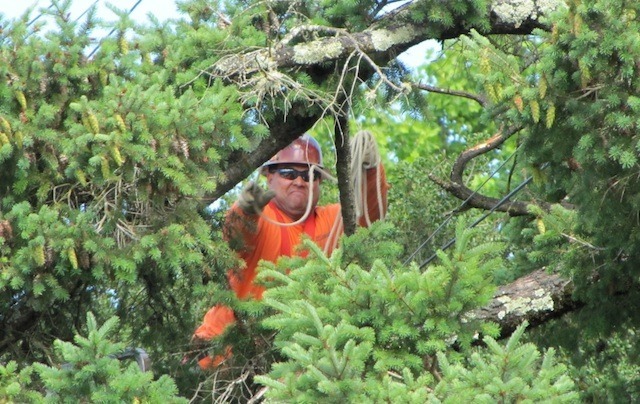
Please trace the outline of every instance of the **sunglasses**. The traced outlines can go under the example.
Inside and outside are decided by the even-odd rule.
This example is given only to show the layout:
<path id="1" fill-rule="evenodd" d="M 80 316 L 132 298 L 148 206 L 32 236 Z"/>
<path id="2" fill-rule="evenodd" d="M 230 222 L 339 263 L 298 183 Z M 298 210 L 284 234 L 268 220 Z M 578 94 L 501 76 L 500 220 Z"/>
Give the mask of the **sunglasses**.
<path id="1" fill-rule="evenodd" d="M 309 170 L 305 170 L 301 171 L 291 168 L 274 168 L 269 171 L 273 173 L 275 172 L 279 174 L 282 178 L 293 181 L 300 176 L 304 182 L 309 182 L 310 178 Z M 318 169 L 313 169 L 313 175 L 314 181 L 319 180 L 322 174 Z"/>

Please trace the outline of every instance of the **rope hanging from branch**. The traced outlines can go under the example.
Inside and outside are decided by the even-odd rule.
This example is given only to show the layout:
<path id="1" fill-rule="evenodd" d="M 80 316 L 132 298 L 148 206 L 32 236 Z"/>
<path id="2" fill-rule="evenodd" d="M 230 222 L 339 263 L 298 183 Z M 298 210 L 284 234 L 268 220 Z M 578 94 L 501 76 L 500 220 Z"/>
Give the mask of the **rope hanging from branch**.
<path id="1" fill-rule="evenodd" d="M 351 183 L 354 193 L 356 216 L 357 218 L 364 217 L 367 226 L 371 225 L 368 208 L 367 181 L 366 170 L 376 168 L 376 188 L 379 213 L 379 217 L 383 220 L 385 215 L 382 198 L 381 179 L 381 173 L 380 169 L 381 159 L 377 143 L 372 133 L 366 130 L 361 130 L 351 140 L 351 149 L 352 155 L 350 171 Z"/>

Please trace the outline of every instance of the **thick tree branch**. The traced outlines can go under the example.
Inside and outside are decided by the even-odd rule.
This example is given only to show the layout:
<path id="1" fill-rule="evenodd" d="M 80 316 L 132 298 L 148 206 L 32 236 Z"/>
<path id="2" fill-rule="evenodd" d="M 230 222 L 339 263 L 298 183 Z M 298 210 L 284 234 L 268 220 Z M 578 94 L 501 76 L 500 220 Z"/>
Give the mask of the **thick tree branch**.
<path id="1" fill-rule="evenodd" d="M 280 150 L 285 147 L 312 127 L 321 115 L 320 113 L 314 114 L 307 111 L 307 114 L 301 113 L 297 113 L 296 109 L 305 107 L 296 105 L 292 110 L 293 112 L 287 118 L 275 119 L 270 125 L 270 136 L 266 138 L 251 152 L 238 152 L 234 154 L 227 159 L 227 168 L 225 172 L 225 180 L 218 183 L 215 191 L 205 196 L 201 201 L 203 208 L 221 197 L 244 179 L 248 177 L 254 170 L 268 160 Z"/>
<path id="2" fill-rule="evenodd" d="M 462 152 L 458 157 L 453 165 L 450 177 L 451 181 L 458 183 L 463 183 L 463 177 L 464 169 L 469 161 L 478 156 L 486 153 L 499 147 L 508 139 L 520 130 L 520 128 L 509 128 L 505 131 L 501 130 L 486 141 L 478 144 Z"/>
<path id="3" fill-rule="evenodd" d="M 572 299 L 572 283 L 555 273 L 549 273 L 544 267 L 499 288 L 494 295 L 493 299 L 484 307 L 471 313 L 470 317 L 494 322 L 500 325 L 503 337 L 512 333 L 525 319 L 533 326 L 538 325 L 582 306 L 582 304 Z"/>
<path id="4" fill-rule="evenodd" d="M 464 185 L 463 174 L 467 163 L 474 158 L 497 148 L 502 145 L 505 141 L 520 129 L 514 128 L 509 128 L 504 132 L 500 131 L 489 139 L 466 150 L 459 155 L 452 168 L 450 175 L 450 181 L 444 181 L 432 175 L 429 176 L 432 181 L 457 198 L 465 201 L 459 209 L 474 208 L 489 210 L 493 209 L 497 211 L 506 212 L 513 216 L 520 216 L 529 214 L 528 208 L 529 202 L 506 201 L 496 208 L 500 201 L 499 199 L 486 196 L 476 192 Z M 548 209 L 551 205 L 543 204 L 543 208 Z"/>
<path id="5" fill-rule="evenodd" d="M 334 133 L 334 141 L 336 149 L 336 165 L 340 195 L 340 201 L 342 208 L 342 213 L 344 233 L 348 235 L 353 234 L 356 229 L 356 219 L 354 197 L 354 192 L 351 186 L 350 169 L 351 162 L 350 133 L 347 116 L 342 115 L 336 118 Z"/>
<path id="6" fill-rule="evenodd" d="M 370 28 L 358 33 L 349 33 L 345 30 L 314 26 L 302 27 L 296 31 L 306 30 L 312 32 L 331 32 L 331 36 L 290 46 L 288 38 L 273 47 L 228 57 L 221 60 L 211 67 L 213 74 L 229 78 L 240 74 L 244 76 L 264 70 L 272 70 L 307 67 L 344 59 L 354 52 L 361 52 L 376 57 L 377 62 L 383 64 L 394 59 L 400 53 L 412 46 L 429 39 L 445 40 L 458 37 L 474 29 L 485 35 L 494 34 L 529 34 L 536 28 L 547 28 L 539 22 L 541 15 L 552 10 L 562 3 L 559 1 L 544 8 L 533 2 L 523 7 L 520 1 L 495 1 L 486 12 L 490 22 L 489 28 L 470 26 L 463 16 L 448 26 L 426 21 L 417 24 L 412 17 L 417 12 L 423 13 L 427 6 L 425 1 L 416 0 L 410 2 L 395 12 L 385 14 Z M 293 36 L 297 37 L 300 32 L 295 32 Z"/>

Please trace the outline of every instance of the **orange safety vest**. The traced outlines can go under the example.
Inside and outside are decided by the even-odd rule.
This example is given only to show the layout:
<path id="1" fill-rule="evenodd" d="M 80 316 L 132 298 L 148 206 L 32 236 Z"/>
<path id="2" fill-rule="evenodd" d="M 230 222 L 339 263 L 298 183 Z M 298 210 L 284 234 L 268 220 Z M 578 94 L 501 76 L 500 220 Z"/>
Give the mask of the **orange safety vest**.
<path id="1" fill-rule="evenodd" d="M 224 232 L 227 239 L 233 239 L 240 242 L 243 248 L 237 252 L 247 265 L 239 271 L 234 269 L 227 272 L 230 287 L 239 299 L 254 298 L 260 300 L 265 288 L 254 283 L 258 265 L 261 260 L 275 262 L 282 256 L 292 256 L 304 233 L 323 250 L 329 241 L 330 248 L 327 254 L 331 254 L 334 240 L 329 240 L 331 231 L 340 212 L 340 205 L 336 203 L 324 206 L 317 206 L 303 223 L 292 226 L 280 226 L 257 216 L 246 216 L 236 202 L 227 213 Z M 196 329 L 194 336 L 203 340 L 210 340 L 223 333 L 227 327 L 235 322 L 235 315 L 229 307 L 218 304 L 207 312 L 201 325 Z M 379 220 L 381 211 L 377 194 L 378 186 L 376 169 L 368 169 L 367 174 L 367 203 L 370 221 Z M 272 201 L 265 206 L 262 214 L 278 223 L 293 223 L 292 219 L 283 212 Z M 384 167 L 380 164 L 380 189 L 383 203 L 382 214 L 386 214 L 388 186 Z M 217 366 L 227 355 L 212 358 L 207 357 L 199 362 L 202 368 Z M 359 225 L 367 225 L 362 218 Z M 340 237 L 339 233 L 333 237 Z"/>

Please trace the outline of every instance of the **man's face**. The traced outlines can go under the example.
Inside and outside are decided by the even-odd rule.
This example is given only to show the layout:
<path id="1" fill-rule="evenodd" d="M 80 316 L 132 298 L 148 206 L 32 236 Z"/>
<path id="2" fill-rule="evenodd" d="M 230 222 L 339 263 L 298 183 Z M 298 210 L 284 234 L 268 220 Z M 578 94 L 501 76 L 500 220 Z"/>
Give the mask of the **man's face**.
<path id="1" fill-rule="evenodd" d="M 319 174 L 314 175 L 314 181 L 307 182 L 297 173 L 302 172 L 309 176 L 309 167 L 306 165 L 287 165 L 278 165 L 275 170 L 268 171 L 267 176 L 267 181 L 270 189 L 274 191 L 276 195 L 274 201 L 278 207 L 292 219 L 295 221 L 301 218 L 304 214 L 309 203 L 310 190 L 312 194 L 311 205 L 311 209 L 315 208 L 320 195 L 320 184 L 321 180 Z M 294 179 L 290 178 L 297 177 Z"/>

